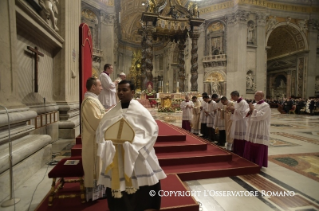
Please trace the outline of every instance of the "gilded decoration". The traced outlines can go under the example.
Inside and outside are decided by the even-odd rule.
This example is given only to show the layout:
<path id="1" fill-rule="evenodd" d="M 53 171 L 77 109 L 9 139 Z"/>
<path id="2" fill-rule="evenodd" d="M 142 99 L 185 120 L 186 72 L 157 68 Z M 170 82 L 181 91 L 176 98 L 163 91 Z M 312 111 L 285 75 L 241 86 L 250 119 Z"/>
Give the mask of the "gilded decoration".
<path id="1" fill-rule="evenodd" d="M 84 9 L 81 14 L 82 16 L 83 17 L 89 20 L 94 22 L 96 24 L 98 23 L 98 19 L 94 12 L 92 12 L 92 11 L 88 9 Z"/>
<path id="2" fill-rule="evenodd" d="M 223 82 L 224 80 L 224 78 L 220 73 L 214 72 L 210 74 L 205 78 L 205 82 L 215 82 L 213 81 Z"/>
<path id="3" fill-rule="evenodd" d="M 319 13 L 319 7 L 311 6 L 304 6 L 289 4 L 281 3 L 273 1 L 261 0 L 256 1 L 250 0 L 232 0 L 224 2 L 215 4 L 205 7 L 199 9 L 200 14 L 205 14 L 212 13 L 217 11 L 224 10 L 230 8 L 232 8 L 238 5 L 251 5 L 258 6 L 270 9 L 284 11 L 290 12 L 311 13 Z"/>
<path id="4" fill-rule="evenodd" d="M 141 64 L 142 54 L 140 50 L 136 50 L 133 52 L 131 66 L 128 76 L 127 75 L 128 80 L 132 80 L 136 87 L 136 93 L 140 93 L 142 89 L 141 85 L 142 81 L 141 75 L 142 77 L 141 68 Z"/>

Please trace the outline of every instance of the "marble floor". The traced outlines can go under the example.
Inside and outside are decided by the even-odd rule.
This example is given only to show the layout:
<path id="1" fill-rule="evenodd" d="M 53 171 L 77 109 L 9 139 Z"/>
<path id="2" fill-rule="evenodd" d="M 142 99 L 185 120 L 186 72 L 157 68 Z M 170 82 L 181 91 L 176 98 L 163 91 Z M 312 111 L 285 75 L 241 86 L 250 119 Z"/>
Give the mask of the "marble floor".
<path id="1" fill-rule="evenodd" d="M 297 115 L 286 115 L 280 114 L 273 108 L 271 122 L 271 143 L 269 147 L 269 159 L 268 168 L 263 168 L 259 174 L 234 177 L 221 178 L 187 181 L 185 183 L 191 191 L 197 191 L 193 197 L 199 202 L 201 211 L 210 211 L 214 210 L 218 211 L 258 210 L 283 210 L 306 211 L 319 210 L 319 116 Z M 0 211 L 29 211 L 34 210 L 48 192 L 52 181 L 46 175 L 54 166 L 48 165 L 42 168 L 31 178 L 21 186 L 15 190 L 14 195 L 22 200 L 14 206 L 4 208 L 0 207 Z M 159 113 L 155 110 L 150 110 L 155 119 L 163 120 L 181 127 L 181 113 Z M 230 191 L 238 195 L 232 196 L 228 196 L 220 191 Z M 60 157 L 68 155 L 67 151 L 70 146 L 67 146 L 63 153 L 59 153 Z M 256 196 L 244 195 L 249 192 L 253 192 Z M 274 196 L 281 193 L 287 193 L 287 196 Z"/>

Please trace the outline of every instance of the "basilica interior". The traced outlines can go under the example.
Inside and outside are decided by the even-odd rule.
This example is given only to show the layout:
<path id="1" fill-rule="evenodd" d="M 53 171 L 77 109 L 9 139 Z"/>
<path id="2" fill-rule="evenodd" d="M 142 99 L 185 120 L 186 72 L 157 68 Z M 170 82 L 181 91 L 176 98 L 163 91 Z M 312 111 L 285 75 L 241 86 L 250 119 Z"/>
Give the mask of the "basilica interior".
<path id="1" fill-rule="evenodd" d="M 56 161 L 70 155 L 71 149 L 80 133 L 80 101 L 81 59 L 80 24 L 84 23 L 88 26 L 92 40 L 92 75 L 98 77 L 103 71 L 104 64 L 111 64 L 115 71 L 109 76 L 114 80 L 122 73 L 136 85 L 135 98 L 144 102 L 143 93 L 154 92 L 154 104 L 144 103 L 155 119 L 180 127 L 182 120 L 179 104 L 186 96 L 199 96 L 204 92 L 229 97 L 231 92 L 237 90 L 244 99 L 254 99 L 255 91 L 263 91 L 267 100 L 271 102 L 283 101 L 290 98 L 306 100 L 319 98 L 319 1 L 313 0 L 89 0 L 0 0 L 1 25 L 4 30 L 0 35 L 0 177 L 0 203 L 17 196 L 21 201 L 9 207 L 1 207 L 2 211 L 17 210 L 22 211 L 37 210 L 50 189 L 51 181 L 47 175 Z M 301 198 L 298 202 L 288 198 L 250 197 L 194 196 L 200 210 L 319 210 L 319 118 L 315 115 L 308 115 L 306 107 L 303 114 L 282 114 L 272 107 L 271 132 L 271 142 L 269 146 L 269 165 L 253 177 L 246 175 L 193 180 L 183 182 L 187 190 L 200 191 L 218 190 L 223 191 L 285 190 L 292 191 Z"/>

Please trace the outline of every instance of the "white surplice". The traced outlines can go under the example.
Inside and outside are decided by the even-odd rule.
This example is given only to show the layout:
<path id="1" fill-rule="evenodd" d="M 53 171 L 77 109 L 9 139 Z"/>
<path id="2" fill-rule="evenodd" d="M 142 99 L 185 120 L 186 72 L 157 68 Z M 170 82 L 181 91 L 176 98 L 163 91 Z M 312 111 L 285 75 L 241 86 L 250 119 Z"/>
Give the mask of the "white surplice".
<path id="1" fill-rule="evenodd" d="M 112 81 L 110 77 L 110 76 L 103 72 L 102 72 L 99 77 L 100 80 L 102 85 L 103 89 L 99 95 L 99 99 L 101 103 L 105 108 L 109 108 L 114 105 L 116 104 L 116 86 Z"/>
<path id="2" fill-rule="evenodd" d="M 182 120 L 187 120 L 191 121 L 192 120 L 192 116 L 193 116 L 192 110 L 194 106 L 194 103 L 191 101 L 185 102 L 187 101 L 182 101 L 180 105 L 180 107 L 182 111 Z M 187 104 L 189 107 L 186 108 Z"/>
<path id="3" fill-rule="evenodd" d="M 208 114 L 206 118 L 206 121 L 207 127 L 213 128 L 214 124 L 215 114 L 214 110 L 216 109 L 216 102 L 213 100 L 212 99 L 210 103 L 207 103 L 207 110 Z"/>
<path id="4" fill-rule="evenodd" d="M 255 108 L 252 113 L 248 116 L 248 125 L 245 140 L 254 143 L 262 144 L 268 146 L 269 143 L 270 127 L 271 110 L 269 104 L 265 102 L 264 102 L 260 104 L 255 103 L 253 104 Z M 247 111 L 248 113 L 249 109 L 249 107 Z"/>
<path id="5" fill-rule="evenodd" d="M 240 103 L 236 102 L 234 103 L 234 107 L 235 109 L 232 115 L 231 116 L 232 123 L 231 132 L 231 138 L 241 140 L 245 140 L 247 125 L 247 120 L 246 116 L 248 112 L 247 110 L 249 107 L 248 103 L 243 99 L 238 102 Z"/>
<path id="6" fill-rule="evenodd" d="M 98 153 L 102 160 L 103 165 L 99 179 L 98 184 L 102 184 L 106 187 L 111 188 L 112 173 L 111 170 L 105 173 L 106 167 L 112 163 L 115 153 L 115 149 L 112 142 L 109 140 L 104 140 L 104 134 L 105 130 L 123 117 L 131 126 L 135 132 L 135 136 L 132 143 L 126 142 L 123 144 L 124 152 L 121 150 L 118 157 L 119 160 L 123 159 L 124 166 L 120 167 L 120 190 L 123 191 L 126 189 L 125 179 L 124 175 L 126 175 L 130 178 L 135 189 L 139 189 L 140 186 L 150 186 L 159 182 L 159 180 L 166 178 L 166 175 L 160 166 L 153 147 L 156 141 L 158 134 L 158 126 L 148 110 L 137 101 L 135 100 L 131 100 L 128 109 L 122 109 L 120 102 L 113 108 L 106 113 L 99 125 L 96 132 L 96 141 L 99 145 Z"/>

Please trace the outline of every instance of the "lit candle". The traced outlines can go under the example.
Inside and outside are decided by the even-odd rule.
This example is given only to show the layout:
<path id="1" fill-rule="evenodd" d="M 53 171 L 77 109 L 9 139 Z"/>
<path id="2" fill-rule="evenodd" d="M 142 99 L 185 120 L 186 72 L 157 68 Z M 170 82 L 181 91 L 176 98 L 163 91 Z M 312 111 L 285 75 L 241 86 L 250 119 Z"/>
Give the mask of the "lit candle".
<path id="1" fill-rule="evenodd" d="M 177 82 L 177 87 L 179 87 L 179 82 Z"/>

